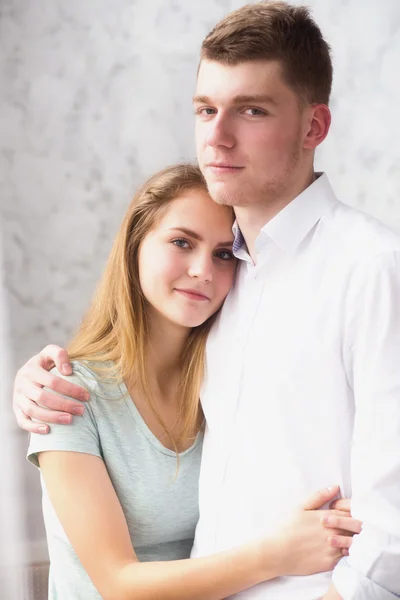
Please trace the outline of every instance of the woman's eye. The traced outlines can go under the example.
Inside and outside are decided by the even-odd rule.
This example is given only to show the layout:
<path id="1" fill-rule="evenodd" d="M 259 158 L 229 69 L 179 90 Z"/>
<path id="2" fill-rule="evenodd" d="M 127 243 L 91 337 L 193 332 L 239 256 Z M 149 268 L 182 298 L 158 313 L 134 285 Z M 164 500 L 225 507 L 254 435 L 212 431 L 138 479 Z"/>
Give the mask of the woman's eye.
<path id="1" fill-rule="evenodd" d="M 187 241 L 183 239 L 175 239 L 177 240 L 173 240 L 172 243 L 179 248 L 185 249 L 190 247 Z"/>
<path id="2" fill-rule="evenodd" d="M 233 254 L 229 251 L 223 250 L 221 250 L 215 253 L 215 255 L 219 258 L 226 261 L 231 260 L 235 258 Z"/>

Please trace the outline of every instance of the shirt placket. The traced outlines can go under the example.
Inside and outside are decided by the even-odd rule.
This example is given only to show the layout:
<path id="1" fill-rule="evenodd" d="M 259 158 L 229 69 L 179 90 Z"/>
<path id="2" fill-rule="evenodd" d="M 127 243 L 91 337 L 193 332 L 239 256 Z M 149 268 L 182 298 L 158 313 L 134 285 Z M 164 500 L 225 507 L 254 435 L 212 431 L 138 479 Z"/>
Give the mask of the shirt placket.
<path id="1" fill-rule="evenodd" d="M 255 265 L 246 263 L 246 273 L 240 284 L 246 290 L 243 300 L 239 305 L 239 326 L 237 332 L 237 338 L 240 342 L 238 349 L 237 359 L 235 363 L 237 376 L 235 378 L 237 384 L 232 402 L 231 418 L 229 424 L 229 433 L 226 437 L 226 443 L 221 464 L 220 490 L 217 501 L 215 525 L 215 548 L 218 552 L 223 535 L 223 517 L 226 513 L 229 500 L 229 493 L 227 489 L 227 478 L 231 451 L 236 438 L 238 421 L 243 400 L 241 396 L 246 368 L 246 352 L 251 341 L 251 331 L 256 325 L 257 316 L 262 299 L 265 282 L 267 264 L 272 257 L 265 256 L 265 251 L 261 261 Z"/>

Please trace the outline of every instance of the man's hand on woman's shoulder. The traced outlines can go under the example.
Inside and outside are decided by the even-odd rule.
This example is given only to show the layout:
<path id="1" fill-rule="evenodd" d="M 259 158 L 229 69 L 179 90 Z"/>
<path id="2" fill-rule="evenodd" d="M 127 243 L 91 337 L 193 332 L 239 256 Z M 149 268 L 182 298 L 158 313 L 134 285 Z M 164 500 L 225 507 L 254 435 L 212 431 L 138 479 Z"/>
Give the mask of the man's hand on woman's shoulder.
<path id="1" fill-rule="evenodd" d="M 13 408 L 19 427 L 30 432 L 42 434 L 47 434 L 50 430 L 49 423 L 67 424 L 71 423 L 72 415 L 82 415 L 84 409 L 82 405 L 73 401 L 73 399 L 84 401 L 89 400 L 89 393 L 83 388 L 49 372 L 54 366 L 64 375 L 72 375 L 72 369 L 67 350 L 55 345 L 48 345 L 38 354 L 29 359 L 18 371 L 15 378 L 13 397 Z M 52 392 L 45 390 L 49 388 Z M 67 395 L 70 399 L 63 397 Z"/>

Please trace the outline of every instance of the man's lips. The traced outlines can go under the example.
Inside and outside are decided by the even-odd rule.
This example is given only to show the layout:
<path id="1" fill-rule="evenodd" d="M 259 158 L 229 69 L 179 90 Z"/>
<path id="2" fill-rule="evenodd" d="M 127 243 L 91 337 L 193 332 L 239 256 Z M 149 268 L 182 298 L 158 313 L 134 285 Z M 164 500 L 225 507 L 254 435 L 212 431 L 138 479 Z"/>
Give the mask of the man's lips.
<path id="1" fill-rule="evenodd" d="M 242 170 L 244 167 L 236 165 L 233 165 L 226 162 L 212 162 L 207 164 L 206 163 L 206 167 L 214 171 L 215 172 L 236 172 Z"/>
<path id="2" fill-rule="evenodd" d="M 193 300 L 202 301 L 207 301 L 211 299 L 207 296 L 196 290 L 192 289 L 181 289 L 175 288 L 175 292 L 176 291 L 189 299 Z"/>

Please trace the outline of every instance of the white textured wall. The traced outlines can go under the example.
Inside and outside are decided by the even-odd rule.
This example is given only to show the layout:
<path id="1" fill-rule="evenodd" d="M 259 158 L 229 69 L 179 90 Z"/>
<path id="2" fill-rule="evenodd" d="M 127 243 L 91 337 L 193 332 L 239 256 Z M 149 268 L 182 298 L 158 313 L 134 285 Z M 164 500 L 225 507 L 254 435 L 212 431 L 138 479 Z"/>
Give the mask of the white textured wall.
<path id="1" fill-rule="evenodd" d="M 64 343 L 78 322 L 92 292 L 124 210 L 137 183 L 164 164 L 194 157 L 191 102 L 200 42 L 213 24 L 228 12 L 244 4 L 235 0 L 32 0 L 0 0 L 0 171 L 1 209 L 4 220 L 7 288 L 10 295 L 14 354 L 17 365 L 48 342 Z M 327 171 L 340 198 L 375 215 L 400 231 L 400 76 L 400 1 L 394 0 L 311 0 L 307 1 L 334 51 L 335 75 L 332 104 L 333 124 L 329 137 L 319 152 L 317 166 Z M 36 473 L 32 467 L 26 466 L 27 512 L 31 542 L 40 542 L 42 530 Z M 27 442 L 22 434 L 21 447 Z"/>
<path id="2" fill-rule="evenodd" d="M 2 466 L 0 470 L 0 598 L 10 600 L 22 600 L 22 567 L 25 561 L 25 554 L 27 550 L 24 543 L 22 474 L 23 470 L 23 464 L 18 455 L 18 437 L 16 424 L 14 420 L 10 402 L 12 370 L 12 356 L 10 351 L 11 337 L 7 299 L 7 294 L 4 283 L 3 237 L 0 220 L 0 437 L 2 445 Z"/>

